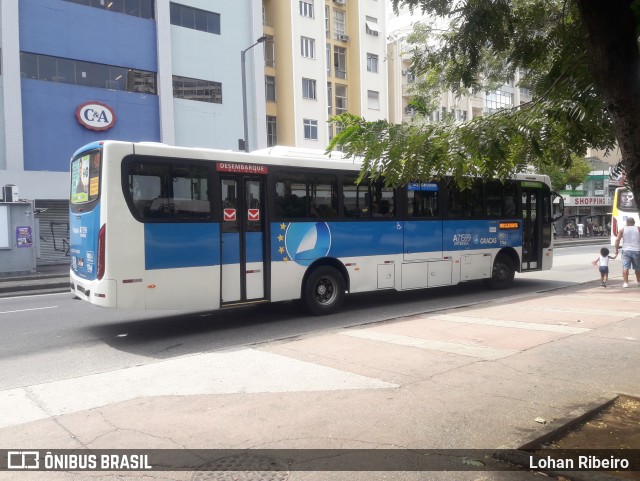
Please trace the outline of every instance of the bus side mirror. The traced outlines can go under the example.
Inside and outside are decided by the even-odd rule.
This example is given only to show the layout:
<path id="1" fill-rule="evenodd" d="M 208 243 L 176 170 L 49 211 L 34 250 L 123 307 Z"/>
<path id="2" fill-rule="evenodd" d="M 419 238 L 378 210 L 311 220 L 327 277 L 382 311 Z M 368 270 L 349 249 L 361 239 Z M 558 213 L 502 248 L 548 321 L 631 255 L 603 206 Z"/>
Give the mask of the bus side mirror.
<path id="1" fill-rule="evenodd" d="M 552 192 L 552 221 L 555 222 L 563 217 L 564 213 L 564 199 L 559 193 Z"/>

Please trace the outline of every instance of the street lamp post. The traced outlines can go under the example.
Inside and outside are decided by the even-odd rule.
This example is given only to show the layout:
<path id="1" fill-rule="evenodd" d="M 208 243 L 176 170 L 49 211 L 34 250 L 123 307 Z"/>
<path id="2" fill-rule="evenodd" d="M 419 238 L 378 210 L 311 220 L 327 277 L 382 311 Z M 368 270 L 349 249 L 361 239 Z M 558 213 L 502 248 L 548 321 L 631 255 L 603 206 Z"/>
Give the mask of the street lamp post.
<path id="1" fill-rule="evenodd" d="M 248 143 L 248 129 L 247 106 L 246 79 L 245 64 L 245 60 L 246 52 L 248 51 L 257 45 L 264 42 L 267 38 L 266 36 L 262 36 L 256 40 L 256 42 L 251 45 L 247 48 L 241 51 L 241 62 L 242 84 L 243 117 L 243 125 L 244 129 L 241 150 L 243 146 L 245 152 L 249 152 Z"/>

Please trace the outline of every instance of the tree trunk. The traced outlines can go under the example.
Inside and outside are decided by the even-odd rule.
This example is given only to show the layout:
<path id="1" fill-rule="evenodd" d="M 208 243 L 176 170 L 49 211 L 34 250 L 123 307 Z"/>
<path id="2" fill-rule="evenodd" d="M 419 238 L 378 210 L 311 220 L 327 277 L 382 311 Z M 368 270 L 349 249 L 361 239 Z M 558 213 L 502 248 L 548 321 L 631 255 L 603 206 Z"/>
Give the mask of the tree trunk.
<path id="1" fill-rule="evenodd" d="M 587 53 L 590 69 L 612 121 L 616 138 L 620 148 L 627 178 L 633 190 L 636 203 L 640 210 L 640 54 L 636 32 L 635 16 L 631 9 L 632 0 L 576 0 L 586 33 Z"/>

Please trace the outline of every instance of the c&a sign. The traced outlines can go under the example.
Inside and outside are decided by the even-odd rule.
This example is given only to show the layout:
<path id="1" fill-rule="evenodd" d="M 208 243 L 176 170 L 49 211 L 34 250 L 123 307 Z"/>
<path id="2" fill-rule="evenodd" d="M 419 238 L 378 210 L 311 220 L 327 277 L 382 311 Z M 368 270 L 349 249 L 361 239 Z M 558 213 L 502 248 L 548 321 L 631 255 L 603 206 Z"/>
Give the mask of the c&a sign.
<path id="1" fill-rule="evenodd" d="M 82 126 L 88 129 L 96 131 L 102 131 L 110 129 L 114 126 L 116 119 L 116 115 L 112 108 L 105 104 L 95 101 L 89 101 L 78 106 L 75 113 L 78 121 Z"/>

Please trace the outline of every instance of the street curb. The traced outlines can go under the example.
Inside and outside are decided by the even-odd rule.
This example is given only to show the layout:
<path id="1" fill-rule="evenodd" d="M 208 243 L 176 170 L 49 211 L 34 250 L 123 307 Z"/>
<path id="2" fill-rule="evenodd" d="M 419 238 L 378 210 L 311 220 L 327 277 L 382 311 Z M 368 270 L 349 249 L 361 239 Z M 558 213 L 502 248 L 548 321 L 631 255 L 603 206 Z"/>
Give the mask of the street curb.
<path id="1" fill-rule="evenodd" d="M 46 274 L 40 274 L 36 273 L 34 274 L 29 274 L 21 276 L 0 277 L 0 286 L 5 283 L 12 282 L 30 282 L 35 280 L 48 279 L 53 279 L 68 276 L 68 274 L 62 275 L 58 273 Z"/>
<path id="2" fill-rule="evenodd" d="M 611 241 L 609 237 L 605 237 L 601 238 L 591 238 L 576 240 L 564 240 L 554 241 L 553 246 L 554 248 L 558 247 L 581 246 L 598 244 L 599 245 L 612 246 Z"/>
<path id="3" fill-rule="evenodd" d="M 527 435 L 520 439 L 502 446 L 498 449 L 508 449 L 512 450 L 523 449 L 539 449 L 543 448 L 543 444 L 551 439 L 564 434 L 578 424 L 582 423 L 585 419 L 606 408 L 618 398 L 618 394 L 609 393 L 567 414 L 565 417 L 551 421 L 540 429 Z"/>
<path id="4" fill-rule="evenodd" d="M 541 459 L 533 453 L 524 450 L 544 449 L 544 444 L 552 439 L 560 437 L 590 418 L 598 412 L 603 410 L 609 406 L 618 398 L 618 394 L 608 394 L 571 412 L 565 417 L 552 421 L 540 429 L 514 442 L 499 447 L 495 457 L 506 462 L 519 465 L 526 469 L 530 470 L 530 458 Z M 599 472 L 567 471 L 560 471 L 535 468 L 535 472 L 540 472 L 546 475 L 566 478 L 572 481 L 621 481 L 622 478 Z"/>
<path id="5" fill-rule="evenodd" d="M 0 282 L 0 294 L 9 293 L 17 295 L 21 293 L 27 293 L 31 295 L 32 291 L 45 289 L 49 290 L 56 289 L 63 289 L 69 290 L 70 282 L 68 278 L 62 278 L 59 276 L 54 276 L 54 277 L 43 279 L 48 282 L 38 283 L 31 282 L 27 283 L 17 283 L 7 286 L 3 286 Z M 50 279 L 58 279 L 58 281 L 50 282 Z M 25 278 L 20 280 L 24 282 Z"/>

